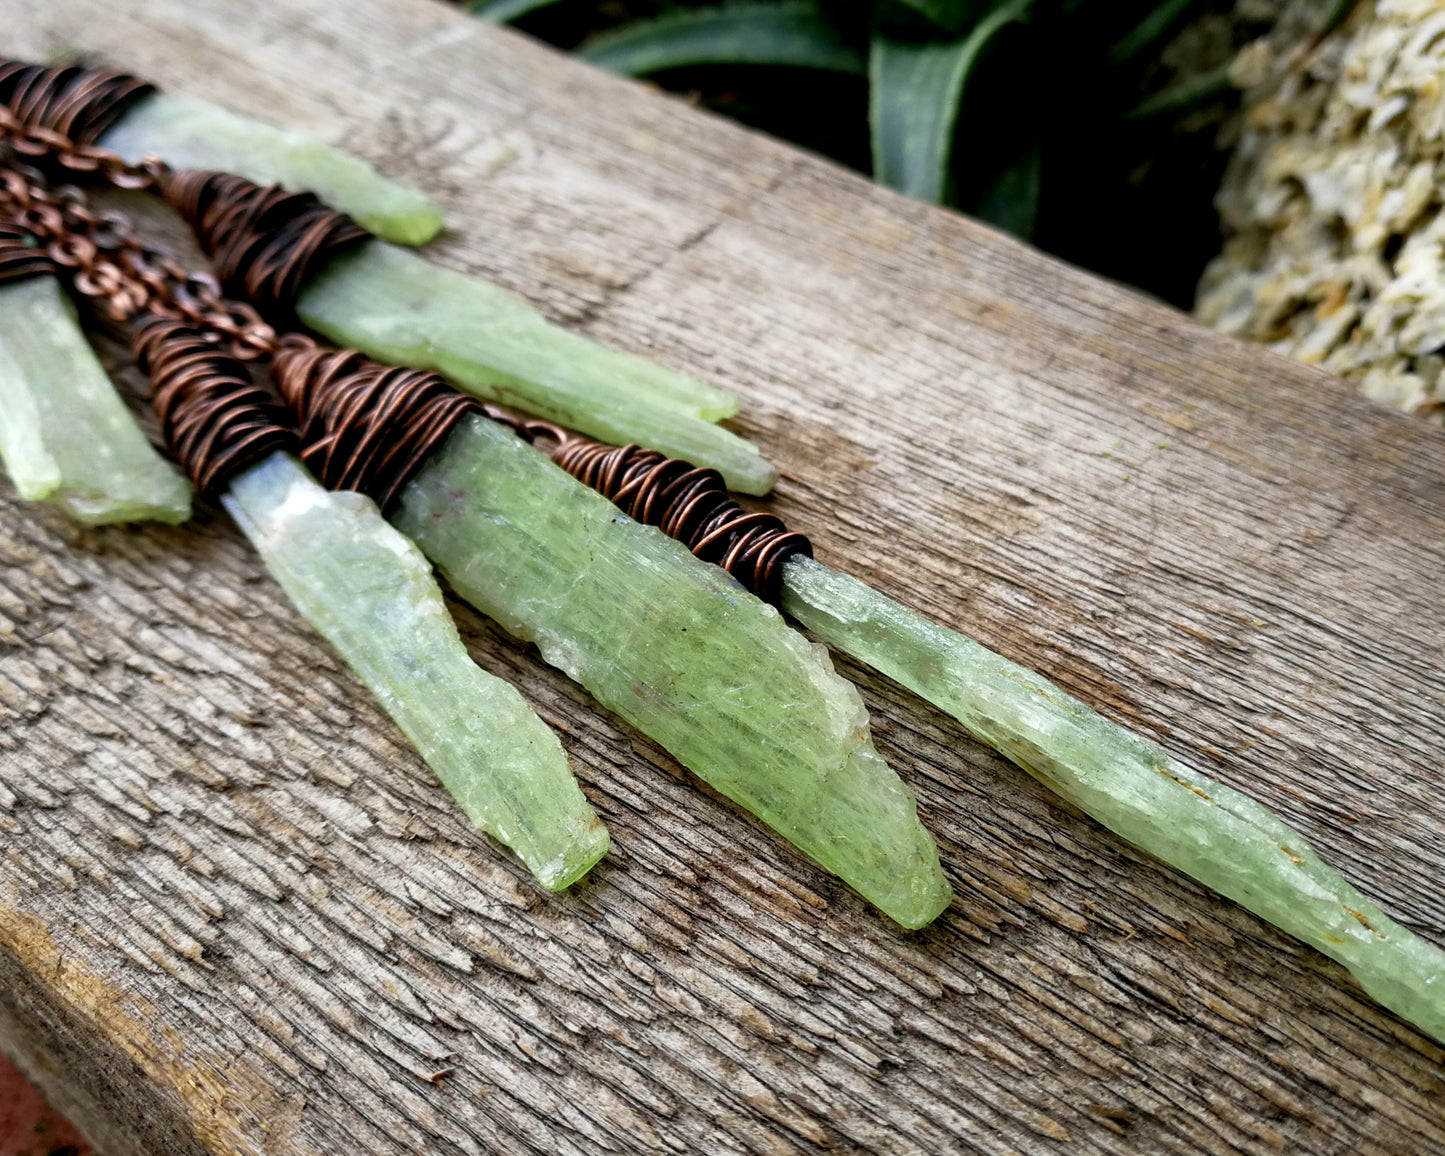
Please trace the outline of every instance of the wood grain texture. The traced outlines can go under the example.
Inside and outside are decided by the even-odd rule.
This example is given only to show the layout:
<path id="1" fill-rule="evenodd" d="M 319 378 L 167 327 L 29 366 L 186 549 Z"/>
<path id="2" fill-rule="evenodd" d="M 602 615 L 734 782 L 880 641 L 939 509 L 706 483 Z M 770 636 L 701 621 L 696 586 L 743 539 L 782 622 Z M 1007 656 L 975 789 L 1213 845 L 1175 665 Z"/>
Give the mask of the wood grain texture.
<path id="1" fill-rule="evenodd" d="M 1110 837 L 901 689 L 840 660 L 872 707 L 880 749 L 916 789 L 959 898 L 934 928 L 904 935 L 476 615 L 457 607 L 468 644 L 484 667 L 515 679 L 562 737 L 615 846 L 587 884 L 552 898 L 466 824 L 375 706 L 289 608 L 234 529 L 213 510 L 188 527 L 83 530 L 5 493 L 0 509 L 0 1042 L 108 1153 L 539 1152 L 1428 1152 L 1445 1150 L 1445 1052 L 1369 1002 L 1337 966 Z M 498 280 L 591 335 L 738 389 L 746 401 L 740 427 L 787 469 L 775 505 L 819 543 L 819 556 L 1031 666 L 1210 773 L 1269 802 L 1369 893 L 1426 938 L 1445 945 L 1444 649 L 1439 590 L 1445 563 L 1443 436 L 1368 406 L 1327 377 L 1227 339 L 958 217 L 903 200 L 813 159 L 423 0 L 0 1 L 10 55 L 75 52 L 345 145 L 435 193 L 454 224 L 436 259 Z"/>

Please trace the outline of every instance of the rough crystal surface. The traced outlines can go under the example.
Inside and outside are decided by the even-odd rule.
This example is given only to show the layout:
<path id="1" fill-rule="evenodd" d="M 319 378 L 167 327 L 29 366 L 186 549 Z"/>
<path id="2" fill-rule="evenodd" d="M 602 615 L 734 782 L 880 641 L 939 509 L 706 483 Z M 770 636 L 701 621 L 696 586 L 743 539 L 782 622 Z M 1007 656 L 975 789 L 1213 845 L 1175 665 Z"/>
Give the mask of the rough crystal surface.
<path id="1" fill-rule="evenodd" d="M 1046 680 L 957 633 L 930 622 L 852 578 L 835 573 L 812 559 L 797 557 L 785 565 L 783 606 L 786 612 L 834 646 L 866 662 L 958 719 L 973 736 L 997 749 L 1051 789 L 1129 841 L 1225 895 L 1345 965 L 1374 999 L 1445 1042 L 1445 954 L 1394 922 L 1317 857 L 1304 838 L 1259 803 L 1183 765 L 1156 746 L 1108 720 Z"/>
<path id="2" fill-rule="evenodd" d="M 437 563 L 456 590 L 517 636 L 535 640 L 545 657 L 723 793 L 758 816 L 904 926 L 922 927 L 947 907 L 951 896 L 931 837 L 918 820 L 914 795 L 873 749 L 864 705 L 855 688 L 834 673 L 824 648 L 813 646 L 715 566 L 701 562 L 655 529 L 635 523 L 501 427 L 476 416 L 464 420 L 406 490 L 392 521 Z"/>
<path id="3" fill-rule="evenodd" d="M 0 455 L 20 495 L 27 499 L 54 499 L 75 519 L 89 525 L 150 519 L 177 524 L 190 516 L 190 488 L 185 479 L 152 448 L 96 358 L 57 279 L 39 275 L 0 286 Z"/>
<path id="4" fill-rule="evenodd" d="M 577 785 L 557 737 L 532 711 L 514 686 L 479 669 L 466 652 L 428 564 L 415 547 L 382 518 L 372 502 L 359 494 L 326 492 L 292 457 L 276 454 L 236 478 L 224 502 L 295 606 L 359 676 L 429 764 L 472 822 L 513 849 L 545 886 L 559 890 L 583 876 L 608 848 L 608 834 Z"/>
<path id="5" fill-rule="evenodd" d="M 467 391 L 617 444 L 635 442 L 722 472 L 731 489 L 757 494 L 769 491 L 777 472 L 751 444 L 712 423 L 737 411 L 737 400 L 731 395 L 644 360 L 608 349 L 552 323 L 505 291 L 376 241 L 337 257 L 301 291 L 297 313 L 306 324 L 341 345 L 357 348 L 378 360 L 438 371 Z"/>
<path id="6" fill-rule="evenodd" d="M 347 213 L 370 232 L 401 244 L 420 245 L 432 240 L 443 226 L 442 216 L 421 192 L 378 175 L 366 162 L 303 134 L 273 127 L 200 100 L 159 93 L 143 99 L 103 136 L 101 144 L 134 163 L 150 152 L 158 155 L 174 168 L 192 168 L 230 172 L 262 184 L 276 183 L 293 191 L 314 191 L 330 206 Z"/>

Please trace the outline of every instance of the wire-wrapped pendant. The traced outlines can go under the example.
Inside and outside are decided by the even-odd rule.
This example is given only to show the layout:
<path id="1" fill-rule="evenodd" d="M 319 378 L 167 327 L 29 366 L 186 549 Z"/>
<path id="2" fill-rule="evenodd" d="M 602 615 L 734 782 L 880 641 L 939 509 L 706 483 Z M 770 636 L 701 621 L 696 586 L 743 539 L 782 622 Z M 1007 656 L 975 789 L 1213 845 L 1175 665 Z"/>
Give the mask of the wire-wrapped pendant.
<path id="1" fill-rule="evenodd" d="M 0 283 L 17 280 L 32 276 L 55 272 L 55 265 L 44 249 L 40 247 L 33 236 L 16 224 L 0 219 Z"/>
<path id="2" fill-rule="evenodd" d="M 264 187 L 239 176 L 223 173 L 186 170 L 166 173 L 159 186 L 164 197 L 191 226 L 201 246 L 213 262 L 221 283 L 227 292 L 250 302 L 268 319 L 280 324 L 294 322 L 294 305 L 300 289 L 322 265 L 337 254 L 371 237 L 347 215 L 326 207 L 312 192 L 290 193 L 277 186 Z"/>
<path id="3" fill-rule="evenodd" d="M 563 433 L 552 452 L 552 459 L 569 473 L 619 506 L 625 513 L 683 543 L 699 558 L 719 565 L 759 598 L 777 604 L 785 562 L 798 554 L 812 556 L 812 545 L 805 535 L 790 530 L 775 513 L 747 511 L 730 497 L 721 474 L 637 445 L 613 447 L 579 435 Z M 527 423 L 528 432 L 538 433 L 540 423 Z"/>
<path id="4" fill-rule="evenodd" d="M 0 60 L 0 105 L 6 105 L 25 126 L 57 134 L 80 146 L 94 144 L 135 102 L 156 91 L 154 85 L 127 74 L 72 66 L 49 67 L 10 60 Z"/>
<path id="5" fill-rule="evenodd" d="M 133 343 L 138 362 L 154 383 L 153 403 L 169 445 L 202 494 L 216 497 L 235 475 L 279 450 L 296 452 L 299 443 L 284 410 L 267 391 L 254 384 L 244 364 L 227 354 L 210 333 L 155 314 L 145 314 L 134 323 Z"/>
<path id="6" fill-rule="evenodd" d="M 280 393 L 298 417 L 304 462 L 328 488 L 367 493 L 385 513 L 391 509 L 406 485 L 467 413 L 481 408 L 434 373 L 381 365 L 354 351 L 323 349 L 307 339 L 288 340 L 273 359 L 273 378 Z"/>

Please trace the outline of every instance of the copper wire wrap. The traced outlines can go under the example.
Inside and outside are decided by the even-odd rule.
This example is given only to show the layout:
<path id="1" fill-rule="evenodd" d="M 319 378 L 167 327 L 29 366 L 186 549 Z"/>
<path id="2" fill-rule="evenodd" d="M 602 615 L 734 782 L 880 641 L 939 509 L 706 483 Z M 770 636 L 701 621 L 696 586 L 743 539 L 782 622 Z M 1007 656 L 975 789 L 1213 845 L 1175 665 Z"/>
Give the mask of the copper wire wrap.
<path id="1" fill-rule="evenodd" d="M 0 220 L 0 284 L 42 274 L 55 272 L 55 266 L 45 250 L 31 234 L 11 222 Z"/>
<path id="2" fill-rule="evenodd" d="M 559 439 L 551 457 L 563 469 L 613 502 L 636 521 L 657 527 L 689 548 L 699 558 L 719 565 L 758 597 L 776 604 L 780 592 L 784 563 L 797 554 L 812 556 L 812 546 L 806 535 L 788 530 L 780 518 L 770 513 L 746 511 L 728 495 L 721 473 L 635 445 L 613 447 L 579 435 L 566 433 L 547 423 L 526 422 L 529 434 L 544 434 Z"/>
<path id="3" fill-rule="evenodd" d="M 193 170 L 165 173 L 160 184 L 164 197 L 192 227 L 202 248 L 212 260 L 225 291 L 252 303 L 266 319 L 282 324 L 293 321 L 295 298 L 309 277 L 329 258 L 371 236 L 347 216 L 327 207 L 312 193 L 289 193 L 276 186 L 263 187 L 236 175 Z"/>
<path id="4" fill-rule="evenodd" d="M 297 452 L 299 446 L 284 410 L 267 391 L 253 384 L 243 363 L 228 355 L 207 332 L 155 314 L 143 314 L 133 326 L 133 344 L 141 368 L 150 376 L 154 389 L 152 402 L 172 452 L 204 496 L 217 496 L 235 475 L 277 451 Z"/>
<path id="5" fill-rule="evenodd" d="M 775 514 L 744 511 L 728 494 L 721 474 L 633 445 L 616 448 L 570 432 L 549 422 L 527 419 L 464 396 L 436 373 L 381 365 L 355 351 L 323 349 L 307 338 L 289 337 L 273 359 L 273 377 L 279 392 L 294 412 L 300 429 L 303 461 L 329 489 L 359 491 L 373 498 L 384 513 L 391 509 L 404 488 L 468 412 L 479 412 L 510 427 L 529 440 L 546 437 L 557 443 L 550 456 L 563 469 L 619 506 L 626 514 L 679 540 L 701 559 L 719 564 L 757 596 L 776 603 L 785 562 L 796 554 L 813 554 L 807 536 L 790 531 Z"/>
<path id="6" fill-rule="evenodd" d="M 129 75 L 75 66 L 48 67 L 4 59 L 0 64 L 0 104 L 6 105 L 22 124 L 62 135 L 77 144 L 94 144 L 135 101 L 156 91 L 154 86 Z"/>
<path id="7" fill-rule="evenodd" d="M 466 414 L 480 408 L 434 373 L 377 364 L 356 351 L 323 349 L 305 338 L 288 338 L 273 359 L 273 381 L 298 420 L 304 462 L 321 483 L 333 490 L 354 490 L 370 496 L 385 514 L 396 503 L 405 487 Z"/>

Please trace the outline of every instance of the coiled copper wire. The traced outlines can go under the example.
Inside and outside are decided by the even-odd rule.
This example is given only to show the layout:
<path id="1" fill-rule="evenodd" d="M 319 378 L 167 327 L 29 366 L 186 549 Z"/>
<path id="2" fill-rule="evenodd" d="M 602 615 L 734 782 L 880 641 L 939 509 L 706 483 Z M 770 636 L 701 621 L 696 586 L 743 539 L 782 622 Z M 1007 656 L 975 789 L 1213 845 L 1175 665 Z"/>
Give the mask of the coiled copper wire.
<path id="1" fill-rule="evenodd" d="M 10 60 L 0 60 L 0 104 L 6 105 L 23 124 L 61 134 L 78 144 L 94 144 L 135 101 L 156 91 L 154 86 L 127 74 L 70 66 L 49 67 Z"/>
<path id="2" fill-rule="evenodd" d="M 687 547 L 698 557 L 721 566 L 759 598 L 777 603 L 785 561 L 798 554 L 812 555 L 812 545 L 806 535 L 790 531 L 776 514 L 746 511 L 728 495 L 723 477 L 714 469 L 697 467 L 681 459 L 670 459 L 658 451 L 633 445 L 613 447 L 573 433 L 562 436 L 550 456 L 566 471 L 613 502 L 636 521 L 655 526 Z M 529 431 L 556 435 L 547 423 L 527 423 Z"/>
<path id="3" fill-rule="evenodd" d="M 467 412 L 479 412 L 509 426 L 531 441 L 543 436 L 557 441 L 551 456 L 560 467 L 619 506 L 626 514 L 679 540 L 701 559 L 720 565 L 760 598 L 777 601 L 784 563 L 794 555 L 813 553 L 807 537 L 789 530 L 775 514 L 744 511 L 728 494 L 722 475 L 635 445 L 613 447 L 569 432 L 551 423 L 523 418 L 464 396 L 436 373 L 379 365 L 356 351 L 323 349 L 307 338 L 286 338 L 273 361 L 273 377 L 279 391 L 298 419 L 304 462 L 327 488 L 365 492 L 386 513 L 406 486 Z"/>
<path id="4" fill-rule="evenodd" d="M 0 220 L 0 283 L 11 281 L 55 271 L 55 267 L 44 247 L 40 246 L 34 236 L 12 222 Z"/>
<path id="5" fill-rule="evenodd" d="M 165 173 L 160 184 L 164 197 L 192 227 L 204 251 L 211 257 L 223 286 L 230 293 L 252 303 L 267 319 L 282 323 L 293 320 L 295 298 L 309 277 L 329 258 L 371 236 L 347 216 L 327 207 L 312 192 L 289 193 L 276 186 L 262 187 L 237 175 L 192 170 Z"/>
<path id="6" fill-rule="evenodd" d="M 315 476 L 330 489 L 359 491 L 371 497 L 385 514 L 399 498 L 403 489 L 466 414 L 480 408 L 434 373 L 381 365 L 355 351 L 323 349 L 307 338 L 288 338 L 273 359 L 273 381 L 298 420 L 303 460 Z"/>
<path id="7" fill-rule="evenodd" d="M 138 361 L 154 385 L 153 404 L 172 452 L 204 496 L 218 495 L 233 476 L 279 450 L 295 452 L 300 448 L 285 411 L 266 390 L 254 385 L 243 363 L 228 355 L 207 332 L 155 314 L 144 314 L 135 322 L 131 336 Z"/>

